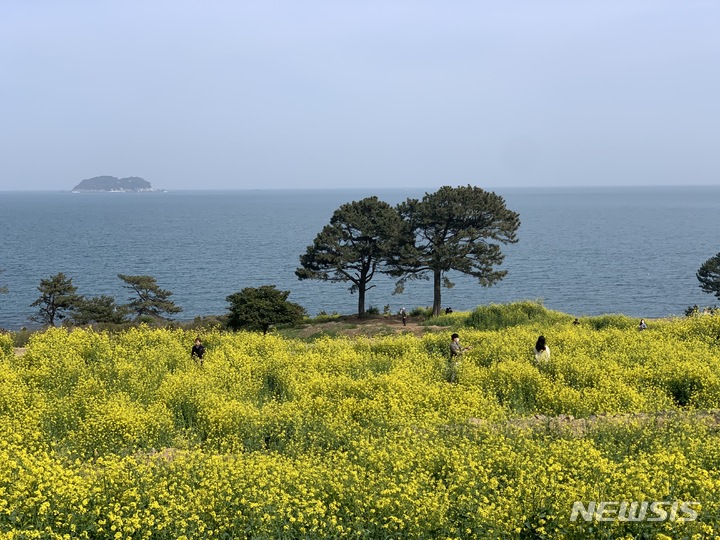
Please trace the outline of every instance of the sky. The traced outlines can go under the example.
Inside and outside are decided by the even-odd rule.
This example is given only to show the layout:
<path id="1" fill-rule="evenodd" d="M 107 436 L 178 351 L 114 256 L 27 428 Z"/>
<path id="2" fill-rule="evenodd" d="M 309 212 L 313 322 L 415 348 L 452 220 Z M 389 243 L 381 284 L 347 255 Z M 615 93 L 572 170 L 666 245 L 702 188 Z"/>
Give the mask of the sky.
<path id="1" fill-rule="evenodd" d="M 716 0 L 508 0 L 504 1 L 298 0 L 141 0 L 1 0 L 0 11 L 0 190 L 70 190 L 83 179 L 101 175 L 142 177 L 159 189 L 435 188 L 444 185 L 520 187 L 648 185 L 720 185 L 720 6 Z"/>

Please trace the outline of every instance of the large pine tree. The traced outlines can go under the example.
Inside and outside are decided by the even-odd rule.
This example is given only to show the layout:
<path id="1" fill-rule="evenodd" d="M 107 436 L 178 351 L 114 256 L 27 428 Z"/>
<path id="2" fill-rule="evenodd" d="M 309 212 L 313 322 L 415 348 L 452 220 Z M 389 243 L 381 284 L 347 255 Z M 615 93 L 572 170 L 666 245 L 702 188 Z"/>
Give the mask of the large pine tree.
<path id="1" fill-rule="evenodd" d="M 299 279 L 314 279 L 335 282 L 351 282 L 350 292 L 358 294 L 358 317 L 362 317 L 366 314 L 365 304 L 367 291 L 375 286 L 369 284 L 377 272 L 384 272 L 384 261 L 395 250 L 403 223 L 395 209 L 374 196 L 342 205 L 335 211 L 330 221 L 315 238 L 312 245 L 307 247 L 306 253 L 300 257 L 300 266 L 295 273 Z"/>
<path id="2" fill-rule="evenodd" d="M 520 225 L 519 215 L 506 207 L 504 199 L 500 196 L 476 186 L 457 187 L 444 186 L 434 193 L 426 193 L 422 200 L 410 199 L 398 205 L 398 210 L 412 232 L 409 242 L 391 258 L 397 275 L 402 277 L 398 283 L 400 291 L 408 279 L 432 277 L 434 289 L 433 316 L 439 316 L 441 308 L 441 286 L 453 286 L 447 275 L 452 270 L 476 277 L 482 286 L 489 286 L 502 279 L 508 272 L 495 269 L 505 259 L 499 244 L 516 243 L 516 232 Z"/>

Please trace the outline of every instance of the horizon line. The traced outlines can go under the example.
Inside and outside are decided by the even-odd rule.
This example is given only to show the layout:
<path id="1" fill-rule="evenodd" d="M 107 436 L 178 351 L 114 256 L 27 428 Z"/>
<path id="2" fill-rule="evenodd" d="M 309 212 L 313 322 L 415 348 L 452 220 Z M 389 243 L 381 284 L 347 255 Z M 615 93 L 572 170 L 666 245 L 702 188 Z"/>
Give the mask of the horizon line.
<path id="1" fill-rule="evenodd" d="M 195 192 L 199 191 L 206 192 L 243 191 L 354 191 L 361 190 L 365 191 L 372 190 L 386 191 L 397 190 L 436 190 L 440 187 L 418 186 L 386 187 L 357 187 L 235 187 L 213 188 L 176 188 L 154 187 L 148 192 L 142 193 L 175 192 Z M 593 184 L 591 185 L 556 185 L 536 186 L 532 185 L 514 186 L 476 186 L 488 190 L 511 189 L 536 189 L 540 190 L 549 189 L 591 189 L 644 188 L 720 188 L 720 184 L 615 184 L 605 185 Z M 0 189 L 0 193 L 22 192 L 27 193 L 33 192 L 56 193 L 73 193 L 74 189 L 56 189 L 45 188 L 41 189 Z M 104 193 L 104 189 L 95 191 L 87 191 L 82 193 Z M 461 187 L 467 185 L 478 185 L 469 183 L 456 186 Z M 131 190 L 126 193 L 136 193 Z"/>

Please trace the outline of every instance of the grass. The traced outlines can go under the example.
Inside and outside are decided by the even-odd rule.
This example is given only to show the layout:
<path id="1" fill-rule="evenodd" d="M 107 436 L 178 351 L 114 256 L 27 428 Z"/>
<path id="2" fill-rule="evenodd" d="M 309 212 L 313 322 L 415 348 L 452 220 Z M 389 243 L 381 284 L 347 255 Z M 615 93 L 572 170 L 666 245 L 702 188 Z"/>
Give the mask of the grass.
<path id="1" fill-rule="evenodd" d="M 505 304 L 492 304 L 485 306 L 478 306 L 464 322 L 465 326 L 479 330 L 497 330 L 509 327 L 531 324 L 551 325 L 573 321 L 573 316 L 545 308 L 540 300 L 526 300 Z"/>

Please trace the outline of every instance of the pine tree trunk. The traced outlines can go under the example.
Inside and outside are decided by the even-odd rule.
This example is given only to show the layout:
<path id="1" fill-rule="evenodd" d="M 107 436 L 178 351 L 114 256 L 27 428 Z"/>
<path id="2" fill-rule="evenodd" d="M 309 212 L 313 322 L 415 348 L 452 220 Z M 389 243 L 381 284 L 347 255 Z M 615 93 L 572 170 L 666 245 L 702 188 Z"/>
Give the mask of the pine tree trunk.
<path id="1" fill-rule="evenodd" d="M 433 279 L 434 294 L 433 307 L 433 316 L 436 317 L 440 315 L 441 305 L 441 271 L 435 269 Z"/>
<path id="2" fill-rule="evenodd" d="M 361 318 L 365 317 L 366 314 L 365 309 L 365 295 L 366 291 L 364 286 L 358 286 L 358 317 Z"/>

